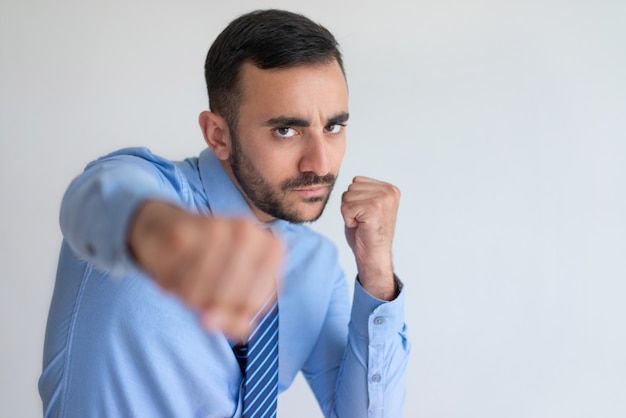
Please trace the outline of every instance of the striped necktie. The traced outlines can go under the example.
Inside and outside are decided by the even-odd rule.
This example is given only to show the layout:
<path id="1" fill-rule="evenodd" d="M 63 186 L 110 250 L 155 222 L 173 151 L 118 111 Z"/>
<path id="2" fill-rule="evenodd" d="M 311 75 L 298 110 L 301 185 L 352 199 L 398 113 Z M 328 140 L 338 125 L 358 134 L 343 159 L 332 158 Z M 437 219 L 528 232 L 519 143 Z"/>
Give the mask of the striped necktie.
<path id="1" fill-rule="evenodd" d="M 278 380 L 278 304 L 275 300 L 273 305 L 252 333 L 246 345 L 236 346 L 234 350 L 241 367 L 245 372 L 243 392 L 243 418 L 271 418 L 276 417 Z"/>

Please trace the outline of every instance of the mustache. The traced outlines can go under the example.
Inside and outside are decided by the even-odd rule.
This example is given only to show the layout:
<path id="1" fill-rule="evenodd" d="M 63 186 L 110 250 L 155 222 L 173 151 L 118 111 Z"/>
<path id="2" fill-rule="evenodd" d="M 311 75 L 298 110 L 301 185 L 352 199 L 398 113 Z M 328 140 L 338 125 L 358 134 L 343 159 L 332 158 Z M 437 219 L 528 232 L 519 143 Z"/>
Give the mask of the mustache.
<path id="1" fill-rule="evenodd" d="M 336 180 L 336 176 L 330 173 L 323 176 L 319 176 L 312 172 L 305 172 L 295 178 L 289 179 L 282 183 L 281 188 L 282 191 L 287 191 L 294 188 L 314 186 L 315 185 L 324 185 L 333 186 Z"/>

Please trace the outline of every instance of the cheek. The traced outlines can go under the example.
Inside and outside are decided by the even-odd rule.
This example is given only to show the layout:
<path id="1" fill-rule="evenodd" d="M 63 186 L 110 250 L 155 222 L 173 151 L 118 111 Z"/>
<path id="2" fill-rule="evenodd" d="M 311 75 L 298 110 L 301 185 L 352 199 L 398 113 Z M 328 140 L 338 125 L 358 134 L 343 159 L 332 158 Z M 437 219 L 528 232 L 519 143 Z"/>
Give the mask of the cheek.
<path id="1" fill-rule="evenodd" d="M 331 157 L 337 170 L 341 164 L 346 151 L 346 142 L 345 138 L 337 142 L 336 147 L 333 147 L 332 153 Z"/>
<path id="2" fill-rule="evenodd" d="M 266 155 L 264 156 L 259 156 L 258 160 L 256 164 L 258 171 L 263 177 L 265 181 L 275 187 L 280 185 L 285 181 L 298 175 L 296 168 L 297 166 L 288 156 L 282 155 Z"/>

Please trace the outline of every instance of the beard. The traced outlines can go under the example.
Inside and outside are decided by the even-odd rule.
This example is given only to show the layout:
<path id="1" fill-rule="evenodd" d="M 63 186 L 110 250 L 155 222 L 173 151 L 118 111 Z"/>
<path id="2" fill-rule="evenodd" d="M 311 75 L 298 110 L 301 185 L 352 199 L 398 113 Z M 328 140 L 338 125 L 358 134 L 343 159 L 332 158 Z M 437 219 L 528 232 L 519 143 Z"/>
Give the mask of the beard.
<path id="1" fill-rule="evenodd" d="M 291 178 L 286 180 L 276 187 L 271 185 L 255 167 L 252 162 L 241 150 L 238 137 L 231 128 L 232 148 L 230 162 L 232 172 L 246 196 L 258 209 L 275 218 L 284 220 L 294 223 L 314 222 L 321 216 L 326 205 L 336 180 L 336 176 L 330 173 L 322 176 L 317 175 L 313 172 L 303 172 L 297 177 Z M 317 196 L 305 199 L 304 203 L 316 204 L 321 201 L 321 207 L 317 214 L 309 218 L 302 217 L 294 204 L 287 202 L 288 192 L 296 188 L 313 186 L 322 185 L 328 187 L 328 193 L 323 196 Z"/>

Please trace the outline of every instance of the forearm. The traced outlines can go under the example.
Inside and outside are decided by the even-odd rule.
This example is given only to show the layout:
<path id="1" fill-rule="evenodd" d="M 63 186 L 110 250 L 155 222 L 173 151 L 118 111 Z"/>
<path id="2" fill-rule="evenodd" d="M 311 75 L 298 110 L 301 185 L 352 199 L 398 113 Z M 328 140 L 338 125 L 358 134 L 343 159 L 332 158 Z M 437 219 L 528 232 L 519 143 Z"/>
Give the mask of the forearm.
<path id="1" fill-rule="evenodd" d="M 370 295 L 356 282 L 355 291 L 349 329 L 348 344 L 337 384 L 336 405 L 337 417 L 361 416 L 370 418 L 387 417 L 401 417 L 405 394 L 406 368 L 410 347 L 403 316 L 404 306 L 404 295 L 401 291 L 397 298 L 390 302 L 383 303 Z"/>
<path id="2" fill-rule="evenodd" d="M 318 341 L 303 370 L 305 376 L 315 394 L 326 417 L 388 417 L 397 418 L 401 415 L 405 393 L 406 366 L 410 348 L 404 324 L 404 295 L 402 291 L 392 302 L 386 302 L 370 296 L 357 281 L 355 285 L 354 299 L 351 312 L 345 312 L 343 288 L 339 288 L 332 302 L 323 328 Z M 350 317 L 347 335 L 345 329 L 348 313 Z"/>

